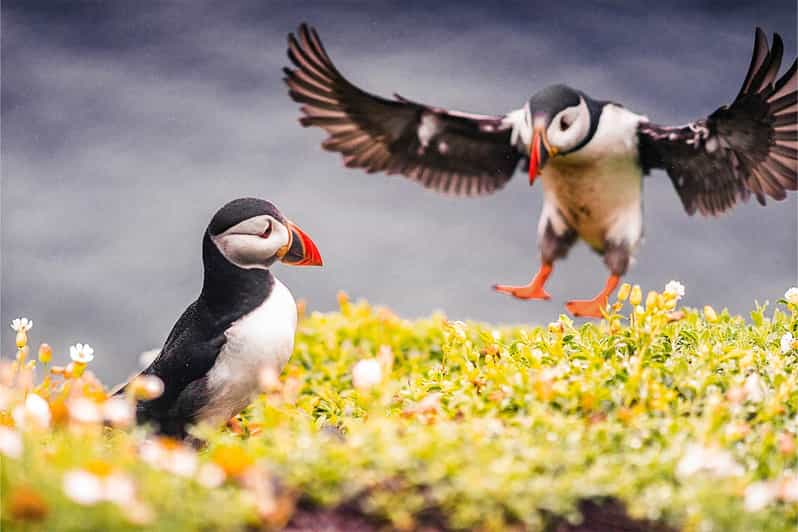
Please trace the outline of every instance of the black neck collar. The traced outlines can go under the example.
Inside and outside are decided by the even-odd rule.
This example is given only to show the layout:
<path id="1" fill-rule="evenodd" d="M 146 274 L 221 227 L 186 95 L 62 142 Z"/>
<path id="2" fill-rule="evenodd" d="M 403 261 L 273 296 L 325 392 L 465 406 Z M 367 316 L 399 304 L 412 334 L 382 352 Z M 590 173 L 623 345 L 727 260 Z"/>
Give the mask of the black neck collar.
<path id="1" fill-rule="evenodd" d="M 247 314 L 262 304 L 269 295 L 275 282 L 274 275 L 267 269 L 246 269 L 238 267 L 230 262 L 223 256 L 206 230 L 203 240 L 204 281 L 202 291 L 198 301 L 204 304 L 212 316 L 215 322 L 221 324 L 228 324 Z"/>

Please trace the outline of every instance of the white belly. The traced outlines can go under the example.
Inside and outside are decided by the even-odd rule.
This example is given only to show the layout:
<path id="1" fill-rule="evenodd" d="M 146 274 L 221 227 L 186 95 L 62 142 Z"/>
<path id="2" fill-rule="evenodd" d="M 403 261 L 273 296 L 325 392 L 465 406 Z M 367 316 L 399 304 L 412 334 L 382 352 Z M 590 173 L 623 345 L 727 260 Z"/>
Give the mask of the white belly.
<path id="1" fill-rule="evenodd" d="M 208 375 L 209 402 L 200 410 L 199 420 L 220 425 L 248 405 L 258 390 L 258 375 L 261 368 L 271 366 L 279 372 L 288 360 L 293 350 L 297 318 L 295 301 L 287 288 L 276 278 L 270 297 L 260 307 L 233 323 L 225 333 L 226 341 Z"/>
<path id="2" fill-rule="evenodd" d="M 605 241 L 624 243 L 634 247 L 642 236 L 642 174 L 637 159 L 637 125 L 646 118 L 611 104 L 604 107 L 595 134 L 585 147 L 571 154 L 551 159 L 542 171 L 541 175 L 546 201 L 556 206 L 568 224 L 590 245 L 596 249 L 603 249 Z"/>
<path id="3" fill-rule="evenodd" d="M 606 240 L 618 243 L 625 242 L 633 246 L 637 243 L 642 232 L 641 172 L 634 161 L 614 160 L 602 162 L 589 166 L 561 164 L 548 166 L 541 175 L 546 201 L 556 206 L 567 222 L 583 240 L 596 249 L 603 249 Z"/>

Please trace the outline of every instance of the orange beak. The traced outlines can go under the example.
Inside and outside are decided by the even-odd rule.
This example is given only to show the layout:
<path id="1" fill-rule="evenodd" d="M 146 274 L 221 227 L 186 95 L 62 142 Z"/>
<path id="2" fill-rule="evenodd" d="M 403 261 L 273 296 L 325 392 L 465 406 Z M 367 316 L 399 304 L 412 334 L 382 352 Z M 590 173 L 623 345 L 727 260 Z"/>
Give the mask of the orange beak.
<path id="1" fill-rule="evenodd" d="M 284 249 L 281 259 L 283 263 L 295 266 L 322 266 L 323 262 L 321 256 L 317 247 L 311 238 L 295 224 L 290 221 L 286 223 L 290 233 L 289 243 Z"/>
<path id="2" fill-rule="evenodd" d="M 535 125 L 533 132 L 533 137 L 530 145 L 529 160 L 529 180 L 530 186 L 532 186 L 541 169 L 542 169 L 549 157 L 553 157 L 557 154 L 557 150 L 550 146 L 543 125 Z"/>
<path id="3" fill-rule="evenodd" d="M 537 126 L 534 130 L 532 141 L 530 145 L 529 160 L 529 184 L 532 186 L 538 174 L 540 163 L 540 140 L 541 135 L 540 130 Z"/>

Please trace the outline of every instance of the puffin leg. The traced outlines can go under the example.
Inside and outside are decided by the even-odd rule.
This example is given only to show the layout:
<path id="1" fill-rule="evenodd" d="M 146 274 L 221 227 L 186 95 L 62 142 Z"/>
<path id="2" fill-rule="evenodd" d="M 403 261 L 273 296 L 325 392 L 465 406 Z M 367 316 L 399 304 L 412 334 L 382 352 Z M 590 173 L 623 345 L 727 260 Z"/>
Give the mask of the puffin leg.
<path id="1" fill-rule="evenodd" d="M 566 303 L 567 310 L 575 317 L 585 317 L 602 318 L 602 311 L 606 310 L 609 297 L 618 285 L 620 277 L 616 275 L 610 275 L 603 289 L 593 299 L 587 300 L 571 300 Z"/>
<path id="2" fill-rule="evenodd" d="M 498 292 L 507 294 L 520 299 L 529 299 L 548 300 L 551 296 L 544 290 L 544 285 L 552 271 L 554 261 L 565 257 L 577 238 L 576 232 L 569 228 L 557 210 L 545 203 L 538 231 L 538 243 L 541 259 L 541 266 L 536 274 L 529 284 L 521 286 L 503 285 L 494 285 L 493 289 Z M 554 229 L 555 225 L 564 229 L 559 233 Z"/>
<path id="3" fill-rule="evenodd" d="M 553 269 L 552 264 L 543 262 L 533 279 L 527 285 L 517 286 L 505 285 L 497 284 L 493 286 L 493 289 L 498 292 L 507 294 L 519 299 L 533 299 L 546 300 L 550 299 L 550 295 L 545 291 L 544 286 Z"/>
<path id="4" fill-rule="evenodd" d="M 611 274 L 607 280 L 604 288 L 593 299 L 587 300 L 573 300 L 566 303 L 566 307 L 569 312 L 576 317 L 585 317 L 602 318 L 602 311 L 605 311 L 607 306 L 609 297 L 613 292 L 617 286 L 622 276 L 626 273 L 630 259 L 630 250 L 628 245 L 624 244 L 617 244 L 606 242 L 604 249 L 604 261 L 610 271 Z"/>

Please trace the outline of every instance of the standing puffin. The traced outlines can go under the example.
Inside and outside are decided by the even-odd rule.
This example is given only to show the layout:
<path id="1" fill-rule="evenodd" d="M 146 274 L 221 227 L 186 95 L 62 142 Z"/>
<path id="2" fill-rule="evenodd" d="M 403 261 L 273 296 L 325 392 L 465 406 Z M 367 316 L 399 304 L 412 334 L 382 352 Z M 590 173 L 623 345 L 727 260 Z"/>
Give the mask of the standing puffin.
<path id="1" fill-rule="evenodd" d="M 258 372 L 265 366 L 281 369 L 292 353 L 297 317 L 295 302 L 289 290 L 271 273 L 270 268 L 276 261 L 298 266 L 321 266 L 323 261 L 314 242 L 270 202 L 253 198 L 241 198 L 226 204 L 214 215 L 203 237 L 204 281 L 200 295 L 184 312 L 175 324 L 158 356 L 141 374 L 158 376 L 164 382 L 164 392 L 156 399 L 137 403 L 137 418 L 140 423 L 152 423 L 161 434 L 185 438 L 187 425 L 203 422 L 221 424 L 243 409 L 257 391 Z"/>
<path id="2" fill-rule="evenodd" d="M 796 62 L 779 78 L 783 41 L 776 33 L 770 50 L 763 31 L 757 27 L 752 59 L 742 87 L 734 101 L 706 117 L 679 127 L 660 126 L 614 102 L 594 100 L 582 91 L 560 84 L 538 91 L 519 109 L 502 116 L 466 114 L 420 104 L 396 95 L 393 101 L 367 93 L 347 81 L 333 64 L 314 29 L 302 24 L 297 33 L 288 36 L 288 55 L 296 69 L 283 69 L 291 98 L 302 105 L 301 125 L 322 127 L 331 135 L 321 144 L 325 149 L 342 153 L 345 166 L 406 176 L 426 187 L 448 195 L 471 196 L 490 194 L 501 188 L 512 176 L 521 159 L 527 159 L 530 186 L 540 174 L 545 199 L 537 230 L 542 265 L 530 283 L 523 286 L 494 285 L 495 290 L 522 299 L 550 299 L 544 287 L 555 260 L 564 258 L 578 236 L 603 257 L 610 274 L 605 286 L 594 299 L 569 301 L 566 306 L 574 316 L 599 317 L 624 272 L 642 237 L 642 177 L 655 168 L 666 170 L 688 214 L 718 215 L 753 194 L 763 206 L 766 196 L 782 201 L 787 191 L 798 189 L 798 119 Z"/>

